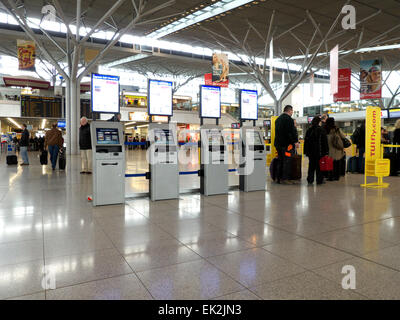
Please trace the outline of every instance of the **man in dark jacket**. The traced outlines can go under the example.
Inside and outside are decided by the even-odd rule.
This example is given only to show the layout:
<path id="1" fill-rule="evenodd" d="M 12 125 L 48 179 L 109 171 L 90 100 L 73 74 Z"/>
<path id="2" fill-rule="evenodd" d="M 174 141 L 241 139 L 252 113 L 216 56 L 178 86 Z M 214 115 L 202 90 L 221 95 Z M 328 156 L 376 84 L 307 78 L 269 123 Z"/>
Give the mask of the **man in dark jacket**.
<path id="1" fill-rule="evenodd" d="M 360 127 L 356 128 L 351 138 L 353 144 L 357 145 L 358 153 L 359 151 L 358 160 L 358 172 L 360 173 L 364 173 L 364 164 L 365 144 L 366 137 L 365 136 L 366 129 L 365 124 L 365 120 Z"/>
<path id="2" fill-rule="evenodd" d="M 91 136 L 90 125 L 86 117 L 82 117 L 80 121 L 81 127 L 80 125 L 79 132 L 79 143 L 81 154 L 81 174 L 91 174 L 92 172 L 92 153 Z"/>
<path id="3" fill-rule="evenodd" d="M 292 184 L 295 183 L 291 181 L 292 159 L 295 153 L 295 148 L 299 147 L 297 130 L 295 126 L 294 121 L 292 118 L 293 112 L 293 106 L 287 105 L 284 109 L 284 113 L 278 117 L 275 123 L 275 140 L 274 144 L 277 150 L 278 154 L 278 183 L 285 184 Z"/>
<path id="4" fill-rule="evenodd" d="M 27 129 L 27 125 L 25 124 L 23 124 L 23 130 L 19 144 L 20 144 L 20 152 L 22 160 L 21 166 L 24 165 L 29 165 L 28 151 L 29 141 L 29 132 Z"/>
<path id="5" fill-rule="evenodd" d="M 312 121 L 312 127 L 307 130 L 305 140 L 304 147 L 304 151 L 305 155 L 309 157 L 309 167 L 307 180 L 310 186 L 314 183 L 314 173 L 316 173 L 317 184 L 322 184 L 324 177 L 320 169 L 320 165 L 319 163 L 321 158 L 329 154 L 329 149 L 327 137 L 325 130 L 320 126 L 322 120 L 318 117 L 314 117 Z"/>

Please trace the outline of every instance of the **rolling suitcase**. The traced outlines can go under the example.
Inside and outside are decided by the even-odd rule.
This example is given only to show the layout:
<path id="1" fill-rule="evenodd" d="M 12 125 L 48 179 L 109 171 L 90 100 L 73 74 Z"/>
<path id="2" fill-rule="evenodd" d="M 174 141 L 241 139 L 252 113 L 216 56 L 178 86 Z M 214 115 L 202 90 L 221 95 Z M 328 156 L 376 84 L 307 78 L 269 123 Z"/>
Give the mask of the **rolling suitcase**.
<path id="1" fill-rule="evenodd" d="M 291 179 L 294 180 L 301 180 L 302 176 L 302 157 L 298 155 L 294 155 L 292 159 L 292 172 Z"/>
<path id="2" fill-rule="evenodd" d="M 340 174 L 341 176 L 345 176 L 346 174 L 346 156 L 344 156 L 340 161 Z"/>
<path id="3" fill-rule="evenodd" d="M 61 170 L 65 170 L 66 164 L 65 151 L 63 147 L 60 151 L 59 158 L 59 169 Z"/>
<path id="4" fill-rule="evenodd" d="M 350 157 L 347 163 L 347 172 L 351 173 L 355 173 L 359 172 L 358 163 L 358 158 L 356 157 Z"/>
<path id="5" fill-rule="evenodd" d="M 14 143 L 13 142 L 9 142 L 7 146 L 7 152 L 6 161 L 7 165 L 17 165 L 18 163 L 18 159 L 16 155 L 16 147 Z"/>
<path id="6" fill-rule="evenodd" d="M 41 153 L 40 158 L 40 164 L 43 165 L 47 165 L 48 163 L 48 152 L 45 150 Z"/>
<path id="7" fill-rule="evenodd" d="M 277 181 L 278 179 L 278 158 L 274 158 L 271 162 L 269 170 L 270 170 L 270 174 L 271 178 L 273 181 Z"/>
<path id="8" fill-rule="evenodd" d="M 7 155 L 6 159 L 7 165 L 17 165 L 18 163 L 17 156 L 15 155 Z"/>

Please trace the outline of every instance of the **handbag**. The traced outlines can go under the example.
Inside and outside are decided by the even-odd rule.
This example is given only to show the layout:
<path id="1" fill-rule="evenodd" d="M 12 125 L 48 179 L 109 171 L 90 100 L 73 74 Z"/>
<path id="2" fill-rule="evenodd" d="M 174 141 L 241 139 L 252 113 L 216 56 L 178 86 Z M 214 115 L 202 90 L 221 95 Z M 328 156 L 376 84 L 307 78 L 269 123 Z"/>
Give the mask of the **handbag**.
<path id="1" fill-rule="evenodd" d="M 332 158 L 328 156 L 325 156 L 321 158 L 319 162 L 320 167 L 320 171 L 325 172 L 332 171 L 333 169 L 333 158 Z"/>
<path id="2" fill-rule="evenodd" d="M 345 149 L 351 147 L 352 143 L 348 140 L 350 139 L 344 138 L 342 138 L 343 144 L 343 145 Z"/>

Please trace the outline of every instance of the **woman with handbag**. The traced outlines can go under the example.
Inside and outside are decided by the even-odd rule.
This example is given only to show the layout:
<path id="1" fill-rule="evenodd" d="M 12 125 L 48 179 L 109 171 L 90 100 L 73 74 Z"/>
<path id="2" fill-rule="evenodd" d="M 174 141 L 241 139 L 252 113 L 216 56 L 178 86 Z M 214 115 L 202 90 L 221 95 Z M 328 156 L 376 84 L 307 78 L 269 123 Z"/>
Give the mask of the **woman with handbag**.
<path id="1" fill-rule="evenodd" d="M 304 147 L 304 151 L 305 155 L 309 158 L 309 164 L 308 175 L 307 180 L 309 185 L 313 185 L 315 176 L 316 175 L 317 184 L 319 185 L 324 183 L 324 178 L 323 174 L 320 169 L 320 160 L 329 153 L 327 137 L 325 131 L 321 126 L 321 119 L 317 115 L 312 121 L 312 126 L 307 130 L 305 138 Z"/>
<path id="2" fill-rule="evenodd" d="M 329 132 L 328 137 L 329 155 L 333 160 L 333 170 L 330 172 L 328 181 L 338 181 L 341 175 L 340 173 L 341 161 L 345 155 L 345 150 L 344 152 L 345 145 L 348 141 L 342 130 L 336 126 L 334 118 L 329 118 L 327 121 L 327 132 Z"/>

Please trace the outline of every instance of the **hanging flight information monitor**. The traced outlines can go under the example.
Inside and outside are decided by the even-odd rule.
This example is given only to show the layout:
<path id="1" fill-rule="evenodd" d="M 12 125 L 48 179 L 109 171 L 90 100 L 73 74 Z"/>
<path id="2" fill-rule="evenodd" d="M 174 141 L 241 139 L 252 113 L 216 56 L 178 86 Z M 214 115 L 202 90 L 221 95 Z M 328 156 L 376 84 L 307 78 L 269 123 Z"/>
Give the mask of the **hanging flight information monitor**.
<path id="1" fill-rule="evenodd" d="M 216 86 L 212 86 L 202 85 L 200 88 L 200 118 L 214 118 L 218 119 L 221 118 L 221 88 Z"/>
<path id="2" fill-rule="evenodd" d="M 92 112 L 105 113 L 120 113 L 120 103 L 119 84 L 120 78 L 117 76 L 104 75 L 92 73 L 91 80 L 91 92 Z"/>
<path id="3" fill-rule="evenodd" d="M 258 120 L 258 96 L 257 91 L 253 90 L 241 90 L 240 93 L 240 119 L 243 120 Z"/>
<path id="4" fill-rule="evenodd" d="M 167 116 L 173 116 L 173 92 L 172 94 L 173 87 L 173 83 L 169 81 L 154 80 L 148 79 L 148 115 Z"/>

